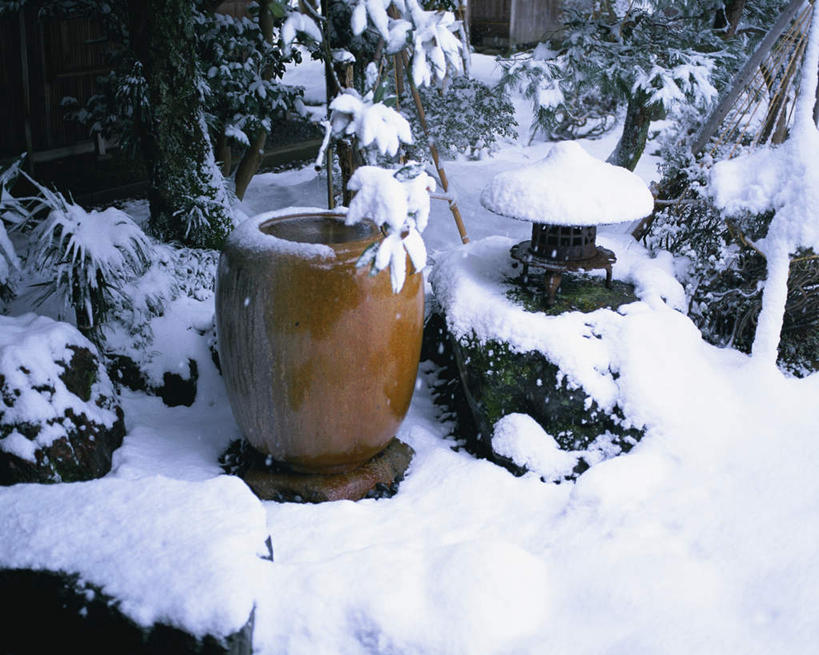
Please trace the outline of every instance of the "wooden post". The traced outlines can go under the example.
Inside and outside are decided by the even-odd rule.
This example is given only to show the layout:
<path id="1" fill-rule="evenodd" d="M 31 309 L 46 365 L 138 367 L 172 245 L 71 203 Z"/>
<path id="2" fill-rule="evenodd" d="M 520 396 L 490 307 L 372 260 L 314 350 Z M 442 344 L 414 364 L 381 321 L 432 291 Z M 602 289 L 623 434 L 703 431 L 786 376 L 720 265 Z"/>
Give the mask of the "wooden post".
<path id="1" fill-rule="evenodd" d="M 422 128 L 427 139 L 430 152 L 444 191 L 448 193 L 449 187 L 448 179 L 443 167 L 440 162 L 439 154 L 436 146 L 432 139 L 425 116 L 425 112 L 416 86 L 413 79 L 406 52 L 402 52 L 400 55 L 402 63 L 407 75 L 407 79 Z M 449 206 L 456 224 L 462 243 L 469 243 L 469 239 L 466 231 L 460 211 L 455 200 L 450 197 L 449 201 Z"/>

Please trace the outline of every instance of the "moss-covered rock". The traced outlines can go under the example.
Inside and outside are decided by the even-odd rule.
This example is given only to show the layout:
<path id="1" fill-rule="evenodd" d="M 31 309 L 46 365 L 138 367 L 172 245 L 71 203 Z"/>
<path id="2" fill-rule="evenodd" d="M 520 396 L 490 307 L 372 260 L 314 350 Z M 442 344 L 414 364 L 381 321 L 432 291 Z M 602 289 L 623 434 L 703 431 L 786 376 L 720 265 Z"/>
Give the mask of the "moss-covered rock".
<path id="1" fill-rule="evenodd" d="M 524 452 L 512 453 L 521 461 L 517 464 L 496 451 L 491 444 L 497 422 L 510 414 L 529 415 L 562 450 L 571 451 L 578 464 L 564 475 L 574 477 L 593 463 L 629 450 L 643 434 L 630 424 L 618 404 L 616 337 L 622 318 L 614 309 L 638 300 L 631 285 L 615 279 L 609 289 L 601 278 L 582 274 L 564 274 L 555 305 L 547 308 L 542 273 L 532 272 L 524 281 L 509 254 L 511 240 L 490 236 L 437 261 L 430 280 L 439 306 L 427 325 L 425 353 L 440 369 L 432 390 L 438 402 L 446 407 L 445 416 L 455 421 L 457 435 L 465 440 L 468 449 L 518 473 L 524 472 L 521 462 L 529 461 Z M 521 442 L 532 443 L 531 433 Z"/>
<path id="2" fill-rule="evenodd" d="M 515 353 L 508 345 L 498 341 L 481 343 L 474 339 L 458 339 L 453 341 L 453 349 L 465 395 L 478 431 L 477 439 L 486 441 L 491 437 L 495 423 L 508 414 L 521 413 L 531 415 L 565 450 L 584 450 L 604 432 L 636 440 L 641 434 L 634 429 L 621 427 L 624 419 L 618 407 L 606 412 L 580 388 L 572 388 L 557 366 L 539 352 Z"/>
<path id="3" fill-rule="evenodd" d="M 503 417 L 513 413 L 527 414 L 536 420 L 556 441 L 563 450 L 583 452 L 605 434 L 609 439 L 610 451 L 627 451 L 642 437 L 642 431 L 627 426 L 619 406 L 605 411 L 582 388 L 571 384 L 558 366 L 539 351 L 518 352 L 499 338 L 481 342 L 474 334 L 458 338 L 447 331 L 445 316 L 434 313 L 427 322 L 424 356 L 442 368 L 434 391 L 437 401 L 446 408 L 446 416 L 455 422 L 458 434 L 466 439 L 468 448 L 477 454 L 488 458 L 518 474 L 525 471 L 493 450 L 491 440 L 495 424 Z M 546 308 L 539 281 L 530 279 L 526 285 L 518 279 L 508 281 L 506 297 L 529 312 L 540 312 L 555 316 L 567 311 L 591 312 L 603 308 L 614 308 L 636 300 L 632 286 L 615 280 L 609 290 L 601 280 L 580 275 L 566 275 L 554 307 Z M 573 473 L 580 473 L 589 466 L 582 458 Z"/>
<path id="4" fill-rule="evenodd" d="M 615 309 L 620 306 L 637 300 L 633 285 L 617 280 L 612 280 L 610 289 L 605 286 L 602 279 L 586 275 L 567 273 L 562 276 L 562 281 L 555 298 L 555 304 L 551 307 L 547 307 L 546 302 L 547 297 L 543 290 L 543 275 L 529 273 L 527 281 L 516 278 L 509 280 L 509 287 L 506 293 L 510 301 L 522 305 L 528 312 L 542 312 L 550 316 L 556 316 L 568 311 L 578 311 L 586 313 L 602 308 Z"/>

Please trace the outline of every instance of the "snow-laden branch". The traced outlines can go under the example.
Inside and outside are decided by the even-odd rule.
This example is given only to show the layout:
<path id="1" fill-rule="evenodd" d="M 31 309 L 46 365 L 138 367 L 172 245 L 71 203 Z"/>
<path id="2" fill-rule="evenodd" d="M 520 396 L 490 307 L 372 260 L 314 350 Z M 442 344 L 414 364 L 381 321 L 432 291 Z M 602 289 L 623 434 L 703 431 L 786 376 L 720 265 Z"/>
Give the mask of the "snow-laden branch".
<path id="1" fill-rule="evenodd" d="M 745 211 L 756 213 L 775 211 L 767 235 L 756 244 L 766 257 L 768 273 L 762 300 L 762 307 L 752 348 L 753 356 L 763 363 L 775 365 L 787 298 L 790 254 L 803 247 L 819 252 L 819 132 L 813 117 L 819 65 L 819 8 L 818 3 L 814 8 L 808 44 L 802 64 L 801 79 L 792 128 L 788 140 L 780 146 L 762 148 L 749 155 L 717 163 L 711 172 L 711 189 L 716 205 L 729 216 Z"/>
<path id="2" fill-rule="evenodd" d="M 412 144 L 412 137 L 410 125 L 404 117 L 393 109 L 381 103 L 374 103 L 371 92 L 362 97 L 354 89 L 345 89 L 345 92 L 336 97 L 330 104 L 331 115 L 330 119 L 333 135 L 337 138 L 356 136 L 363 148 L 375 147 L 382 155 L 395 156 L 401 143 Z"/>
<path id="3" fill-rule="evenodd" d="M 403 287 L 406 276 L 406 258 L 408 254 L 416 272 L 426 267 L 427 253 L 421 234 L 427 224 L 430 206 L 430 192 L 435 190 L 435 180 L 417 166 L 409 165 L 396 171 L 373 166 L 363 166 L 356 170 L 349 183 L 348 188 L 357 192 L 350 204 L 346 219 L 348 225 L 367 219 L 372 220 L 386 232 L 385 238 L 366 251 L 359 261 L 359 266 L 372 266 L 375 273 L 389 266 L 393 291 L 397 293 Z"/>

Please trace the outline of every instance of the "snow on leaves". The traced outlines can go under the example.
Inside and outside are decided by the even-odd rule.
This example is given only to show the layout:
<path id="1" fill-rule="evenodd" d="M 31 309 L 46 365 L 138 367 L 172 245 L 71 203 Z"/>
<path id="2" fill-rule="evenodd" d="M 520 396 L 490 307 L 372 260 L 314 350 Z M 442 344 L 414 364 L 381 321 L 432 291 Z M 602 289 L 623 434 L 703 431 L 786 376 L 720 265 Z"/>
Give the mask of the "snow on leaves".
<path id="1" fill-rule="evenodd" d="M 152 257 L 152 246 L 145 234 L 125 213 L 115 208 L 88 212 L 78 205 L 68 202 L 60 195 L 40 187 L 51 210 L 43 221 L 37 225 L 32 235 L 32 262 L 37 269 L 54 272 L 52 281 L 45 284 L 45 296 L 56 293 L 66 299 L 67 303 L 74 308 L 78 319 L 93 329 L 103 319 L 106 307 L 117 295 L 122 285 L 144 271 Z"/>
<path id="2" fill-rule="evenodd" d="M 298 34 L 300 34 L 315 42 L 321 42 L 322 36 L 321 31 L 314 21 L 308 15 L 295 11 L 289 13 L 281 28 L 280 34 L 283 45 L 283 51 L 285 55 L 289 55 L 293 42 Z"/>
<path id="3" fill-rule="evenodd" d="M 397 154 L 400 142 L 412 143 L 411 129 L 407 120 L 396 111 L 381 103 L 373 103 L 371 92 L 362 97 L 354 89 L 346 89 L 344 93 L 336 97 L 330 104 L 332 133 L 338 138 L 353 136 L 357 137 L 361 146 L 365 148 L 374 147 L 383 155 L 392 157 Z"/>
<path id="4" fill-rule="evenodd" d="M 427 258 L 425 245 L 420 233 L 426 228 L 429 212 L 429 191 L 435 190 L 435 180 L 416 166 L 409 165 L 397 170 L 390 170 L 372 166 L 363 166 L 356 170 L 348 185 L 350 189 L 357 192 L 350 204 L 346 219 L 349 225 L 365 219 L 373 220 L 376 224 L 386 230 L 387 236 L 364 253 L 358 263 L 359 266 L 372 266 L 374 273 L 389 267 L 393 291 L 398 293 L 403 286 L 406 276 L 406 256 L 408 255 L 417 272 L 425 267 Z"/>

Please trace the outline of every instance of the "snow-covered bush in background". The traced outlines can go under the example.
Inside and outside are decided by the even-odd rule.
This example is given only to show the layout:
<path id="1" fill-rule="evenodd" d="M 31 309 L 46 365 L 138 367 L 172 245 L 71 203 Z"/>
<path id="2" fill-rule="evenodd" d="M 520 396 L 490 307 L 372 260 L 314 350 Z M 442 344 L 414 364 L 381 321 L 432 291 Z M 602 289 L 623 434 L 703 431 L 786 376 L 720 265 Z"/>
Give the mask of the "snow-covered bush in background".
<path id="1" fill-rule="evenodd" d="M 712 27 L 716 3 L 687 0 L 655 0 L 639 3 L 591 3 L 580 0 L 569 0 L 564 7 L 563 39 L 556 52 L 543 45 L 532 52 L 500 61 L 505 71 L 504 85 L 520 88 L 531 101 L 535 115 L 533 135 L 539 133 L 548 138 L 597 134 L 613 124 L 611 117 L 621 106 L 626 108 L 624 134 L 609 161 L 633 169 L 644 147 L 649 123 L 681 105 L 707 106 L 716 98 L 716 86 L 725 79 L 719 65 L 729 58 L 731 48 Z"/>
<path id="2" fill-rule="evenodd" d="M 816 184 L 816 171 L 811 169 L 815 156 L 816 128 L 803 119 L 801 128 L 793 127 L 789 141 L 775 148 L 764 147 L 755 152 L 741 147 L 736 151 L 733 143 L 715 146 L 713 152 L 697 161 L 685 147 L 668 145 L 663 150 L 664 173 L 661 185 L 667 204 L 658 211 L 649 239 L 653 246 L 668 249 L 685 262 L 680 274 L 689 299 L 689 314 L 709 341 L 748 352 L 752 350 L 768 277 L 767 246 L 776 214 L 783 211 L 793 225 L 794 235 L 801 229 L 805 235 L 790 242 L 792 260 L 780 276 L 780 300 L 783 310 L 777 363 L 796 374 L 802 375 L 819 369 L 819 260 L 811 249 L 810 229 L 817 233 L 815 213 L 804 209 L 817 203 L 808 196 Z M 727 159 L 736 154 L 736 159 L 719 164 L 716 168 L 733 172 L 714 187 L 711 174 L 713 161 Z M 768 347 L 768 360 L 775 360 L 774 347 Z M 812 105 L 801 114 L 811 115 Z M 718 202 L 728 211 L 721 211 Z"/>
<path id="3" fill-rule="evenodd" d="M 443 89 L 423 88 L 419 90 L 430 135 L 442 156 L 452 159 L 464 156 L 474 160 L 497 150 L 500 140 L 517 138 L 517 126 L 513 105 L 500 85 L 493 88 L 473 78 L 455 77 Z M 406 147 L 406 152 L 410 158 L 421 161 L 430 159 L 429 150 L 411 97 L 406 93 L 401 100 L 402 110 L 409 120 L 414 137 L 413 144 Z"/>
<path id="4" fill-rule="evenodd" d="M 257 20 L 196 9 L 193 15 L 192 26 L 196 33 L 197 65 L 200 70 L 199 89 L 215 150 L 219 151 L 222 139 L 235 146 L 248 146 L 256 129 L 271 130 L 274 120 L 282 118 L 289 111 L 301 111 L 302 88 L 283 85 L 280 81 L 287 62 L 300 60 L 300 53 L 296 50 L 285 53 L 277 46 L 278 30 L 274 29 L 273 42 L 268 43 Z M 117 143 L 130 154 L 138 153 L 137 124 L 146 121 L 150 115 L 150 101 L 142 65 L 128 48 L 113 48 L 109 54 L 112 70 L 97 78 L 96 91 L 82 106 L 75 98 L 68 97 L 62 100 L 69 117 L 86 126 L 92 135 L 98 134 Z M 123 16 L 106 9 L 107 2 L 88 2 L 92 10 L 102 14 L 108 34 L 127 33 Z"/>
<path id="5" fill-rule="evenodd" d="M 243 17 L 239 18 L 220 13 L 208 14 L 200 11 L 196 13 L 194 21 L 197 31 L 197 48 L 207 87 L 205 98 L 205 110 L 209 126 L 217 144 L 221 136 L 238 145 L 249 146 L 255 132 L 260 129 L 270 132 L 276 119 L 282 119 L 289 111 L 301 111 L 302 88 L 283 85 L 280 80 L 285 71 L 285 64 L 291 61 L 300 61 L 300 53 L 297 49 L 285 54 L 275 43 L 278 35 L 274 32 L 274 43 L 267 41 L 258 21 Z"/>

